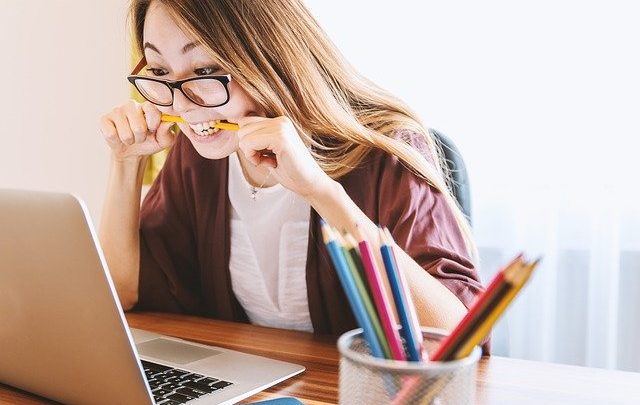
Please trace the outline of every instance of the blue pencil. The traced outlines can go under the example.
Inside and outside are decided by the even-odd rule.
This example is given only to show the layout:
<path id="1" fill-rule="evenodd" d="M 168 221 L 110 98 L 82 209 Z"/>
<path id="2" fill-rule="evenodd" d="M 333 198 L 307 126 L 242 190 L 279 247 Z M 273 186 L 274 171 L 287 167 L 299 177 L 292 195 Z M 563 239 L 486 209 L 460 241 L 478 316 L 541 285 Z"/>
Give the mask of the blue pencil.
<path id="1" fill-rule="evenodd" d="M 351 274 L 341 248 L 337 243 L 335 236 L 325 221 L 321 221 L 321 227 L 324 241 L 341 283 L 359 326 L 363 329 L 363 335 L 374 357 L 384 358 L 384 354 L 375 332 L 371 321 L 360 297 L 354 280 Z"/>
<path id="2" fill-rule="evenodd" d="M 410 293 L 407 289 L 406 282 L 403 282 L 402 276 L 397 266 L 391 243 L 394 243 L 387 236 L 382 228 L 380 228 L 381 253 L 398 314 L 402 327 L 401 332 L 406 342 L 408 358 L 411 361 L 422 361 L 422 336 Z"/>

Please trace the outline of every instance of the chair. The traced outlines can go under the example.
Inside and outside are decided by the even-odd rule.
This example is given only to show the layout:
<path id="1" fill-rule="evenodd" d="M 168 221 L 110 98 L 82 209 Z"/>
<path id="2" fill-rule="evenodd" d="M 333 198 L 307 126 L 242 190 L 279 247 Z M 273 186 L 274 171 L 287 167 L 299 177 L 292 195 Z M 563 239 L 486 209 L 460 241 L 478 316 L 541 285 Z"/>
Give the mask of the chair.
<path id="1" fill-rule="evenodd" d="M 443 152 L 443 156 L 447 167 L 449 178 L 447 182 L 452 193 L 470 224 L 471 224 L 471 207 L 470 186 L 465 164 L 461 154 L 453 142 L 442 133 L 434 129 L 429 129 L 430 133 Z"/>

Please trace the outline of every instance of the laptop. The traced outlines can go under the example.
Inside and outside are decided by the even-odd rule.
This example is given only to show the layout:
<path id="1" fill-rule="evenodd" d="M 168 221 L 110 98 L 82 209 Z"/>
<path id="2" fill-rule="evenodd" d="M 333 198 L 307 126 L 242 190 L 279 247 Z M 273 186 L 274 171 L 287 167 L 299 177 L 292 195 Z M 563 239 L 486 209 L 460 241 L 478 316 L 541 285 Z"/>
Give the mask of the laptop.
<path id="1" fill-rule="evenodd" d="M 186 403 L 190 405 L 234 403 L 304 371 L 302 366 L 129 328 L 120 305 L 85 204 L 70 194 L 32 191 L 0 190 L 0 382 L 67 404 L 153 404 L 172 405 Z"/>

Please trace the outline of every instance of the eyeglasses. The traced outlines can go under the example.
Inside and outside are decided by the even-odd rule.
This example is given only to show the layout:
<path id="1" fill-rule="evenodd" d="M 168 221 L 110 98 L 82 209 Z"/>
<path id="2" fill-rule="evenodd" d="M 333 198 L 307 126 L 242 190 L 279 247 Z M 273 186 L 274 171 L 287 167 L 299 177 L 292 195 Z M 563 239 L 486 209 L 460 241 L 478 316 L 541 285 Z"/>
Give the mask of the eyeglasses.
<path id="1" fill-rule="evenodd" d="M 137 75 L 143 67 L 147 64 L 144 56 L 127 78 L 136 88 L 145 99 L 154 104 L 160 106 L 172 106 L 174 99 L 174 89 L 180 90 L 184 96 L 197 105 L 204 107 L 219 107 L 229 102 L 229 94 L 228 85 L 231 80 L 231 75 L 212 75 L 195 77 L 177 81 L 163 80 L 158 78 L 142 75 Z"/>

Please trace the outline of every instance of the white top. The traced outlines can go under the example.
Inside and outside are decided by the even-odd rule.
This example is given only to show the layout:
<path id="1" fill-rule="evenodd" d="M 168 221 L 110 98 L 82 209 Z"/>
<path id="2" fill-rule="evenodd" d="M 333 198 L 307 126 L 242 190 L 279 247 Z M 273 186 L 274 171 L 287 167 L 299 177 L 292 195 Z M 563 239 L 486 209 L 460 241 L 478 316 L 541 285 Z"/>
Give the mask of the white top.
<path id="1" fill-rule="evenodd" d="M 302 198 L 279 184 L 271 187 L 258 189 L 254 199 L 251 198 L 252 187 L 245 178 L 237 155 L 234 153 L 229 156 L 229 170 L 228 193 L 232 209 L 231 226 L 230 270 L 233 292 L 253 324 L 286 329 L 313 331 L 309 312 L 306 282 L 306 266 L 310 213 L 310 205 Z"/>

